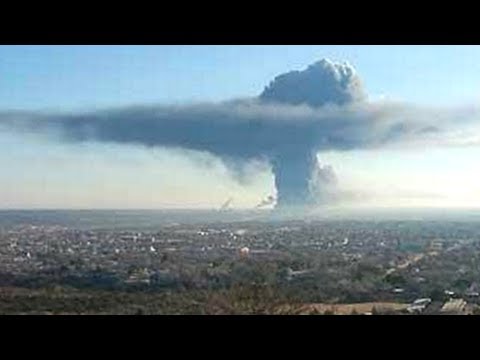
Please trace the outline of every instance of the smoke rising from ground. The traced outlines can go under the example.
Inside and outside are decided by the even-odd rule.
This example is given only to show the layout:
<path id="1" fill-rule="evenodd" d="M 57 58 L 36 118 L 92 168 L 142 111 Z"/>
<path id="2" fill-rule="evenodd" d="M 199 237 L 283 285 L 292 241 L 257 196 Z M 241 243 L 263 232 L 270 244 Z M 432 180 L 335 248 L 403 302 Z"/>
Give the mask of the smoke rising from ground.
<path id="1" fill-rule="evenodd" d="M 267 198 L 261 200 L 255 207 L 257 209 L 263 208 L 267 206 L 273 205 L 274 204 L 276 199 L 275 198 L 273 195 L 270 195 L 266 197 Z"/>
<path id="2" fill-rule="evenodd" d="M 406 104 L 380 103 L 369 103 L 356 71 L 349 65 L 322 60 L 303 71 L 295 71 L 277 77 L 259 97 L 216 103 L 193 104 L 181 106 L 137 106 L 79 113 L 52 114 L 29 112 L 0 112 L 0 130 L 33 132 L 39 134 L 47 134 L 68 142 L 84 142 L 88 141 L 124 144 L 134 144 L 149 147 L 164 147 L 188 149 L 212 153 L 223 159 L 238 177 L 242 177 L 242 164 L 250 160 L 270 161 L 275 176 L 277 207 L 310 204 L 325 196 L 322 187 L 331 187 L 335 182 L 333 169 L 320 167 L 315 155 L 323 150 L 348 150 L 378 147 L 406 142 L 424 141 L 441 142 L 450 128 L 455 129 L 476 119 L 480 113 L 476 107 L 460 109 L 428 109 Z"/>
<path id="3" fill-rule="evenodd" d="M 353 68 L 348 64 L 334 63 L 324 59 L 309 66 L 304 71 L 293 71 L 277 76 L 264 90 L 260 96 L 260 100 L 267 103 L 298 105 L 305 105 L 315 108 L 328 105 L 343 106 L 362 101 L 366 98 L 360 79 Z M 276 154 L 273 163 L 273 171 L 275 175 L 275 184 L 278 192 L 277 205 L 298 206 L 307 205 L 319 200 L 319 193 L 312 194 L 312 180 L 316 183 L 316 190 L 320 188 L 324 180 L 321 176 L 316 179 L 311 178 L 313 174 L 320 175 L 322 169 L 318 167 L 316 156 L 318 141 L 302 143 L 303 138 L 298 138 L 294 149 L 286 149 Z M 332 140 L 340 146 L 345 139 L 339 137 Z"/>
<path id="4" fill-rule="evenodd" d="M 324 204 L 329 203 L 336 200 L 336 198 L 338 195 L 338 188 L 337 190 L 338 180 L 337 175 L 334 170 L 332 166 L 322 164 L 317 160 L 313 168 L 311 175 L 309 187 L 311 196 L 316 203 Z"/>
<path id="5" fill-rule="evenodd" d="M 220 210 L 228 210 L 230 207 L 233 201 L 233 198 L 230 198 L 228 199 L 221 205 Z"/>

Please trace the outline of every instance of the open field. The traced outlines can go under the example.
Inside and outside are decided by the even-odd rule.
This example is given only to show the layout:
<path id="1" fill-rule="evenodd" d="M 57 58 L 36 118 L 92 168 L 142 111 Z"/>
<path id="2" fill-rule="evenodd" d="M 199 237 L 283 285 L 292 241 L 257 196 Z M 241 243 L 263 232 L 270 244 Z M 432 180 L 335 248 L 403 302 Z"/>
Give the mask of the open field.
<path id="1" fill-rule="evenodd" d="M 324 314 L 340 315 L 363 314 L 369 314 L 377 312 L 380 313 L 394 313 L 406 310 L 409 304 L 400 303 L 378 302 L 367 302 L 369 303 L 346 304 L 310 304 L 299 306 L 295 306 L 289 305 L 278 308 L 278 314 L 294 314 L 301 315 Z"/>

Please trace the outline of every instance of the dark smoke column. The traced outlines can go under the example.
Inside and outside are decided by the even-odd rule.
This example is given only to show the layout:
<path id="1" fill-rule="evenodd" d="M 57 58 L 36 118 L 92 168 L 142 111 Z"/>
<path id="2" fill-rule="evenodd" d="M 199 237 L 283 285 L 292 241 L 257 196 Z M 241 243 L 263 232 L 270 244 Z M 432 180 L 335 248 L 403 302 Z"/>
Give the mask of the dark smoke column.
<path id="1" fill-rule="evenodd" d="M 316 154 L 305 152 L 306 153 L 292 152 L 294 153 L 278 155 L 273 161 L 273 171 L 275 175 L 275 184 L 277 191 L 277 207 L 293 206 L 297 207 L 314 204 L 310 192 L 309 181 L 310 181 L 312 170 L 316 164 L 314 156 Z"/>
<path id="2" fill-rule="evenodd" d="M 320 107 L 330 104 L 342 106 L 365 99 L 363 88 L 360 79 L 353 68 L 347 63 L 334 63 L 325 59 L 311 65 L 303 71 L 294 71 L 277 76 L 265 89 L 259 99 L 264 102 L 294 105 L 307 105 L 311 107 Z M 308 206 L 315 202 L 310 190 L 310 179 L 315 166 L 317 166 L 314 143 L 311 139 L 320 134 L 309 134 L 300 138 L 296 137 L 296 133 L 292 133 L 291 144 L 284 144 L 282 151 L 274 155 L 273 168 L 277 193 L 277 208 Z"/>

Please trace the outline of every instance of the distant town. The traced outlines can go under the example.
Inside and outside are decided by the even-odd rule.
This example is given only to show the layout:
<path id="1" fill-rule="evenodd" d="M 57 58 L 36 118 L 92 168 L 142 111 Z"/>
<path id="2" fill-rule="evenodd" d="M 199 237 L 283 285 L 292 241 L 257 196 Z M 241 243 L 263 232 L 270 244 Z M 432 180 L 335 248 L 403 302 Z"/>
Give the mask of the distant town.
<path id="1" fill-rule="evenodd" d="M 480 224 L 475 222 L 419 221 L 294 221 L 270 222 L 252 221 L 203 224 L 173 224 L 159 226 L 157 230 L 79 229 L 60 225 L 16 224 L 2 226 L 0 232 L 0 312 L 4 314 L 294 314 L 356 314 L 361 315 L 384 314 L 446 314 L 467 315 L 480 313 Z"/>

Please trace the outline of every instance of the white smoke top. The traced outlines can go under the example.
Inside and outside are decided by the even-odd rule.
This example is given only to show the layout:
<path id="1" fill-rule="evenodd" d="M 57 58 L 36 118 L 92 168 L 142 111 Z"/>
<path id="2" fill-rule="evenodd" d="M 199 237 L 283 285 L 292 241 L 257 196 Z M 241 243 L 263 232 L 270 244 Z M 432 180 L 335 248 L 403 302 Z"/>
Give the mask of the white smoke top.
<path id="1" fill-rule="evenodd" d="M 317 107 L 330 104 L 342 105 L 365 100 L 366 96 L 361 81 L 354 68 L 346 62 L 340 63 L 336 63 L 327 59 L 323 59 L 311 65 L 302 71 L 292 71 L 278 76 L 268 85 L 260 96 L 261 100 L 294 105 L 300 105 L 305 104 L 313 107 Z"/>

